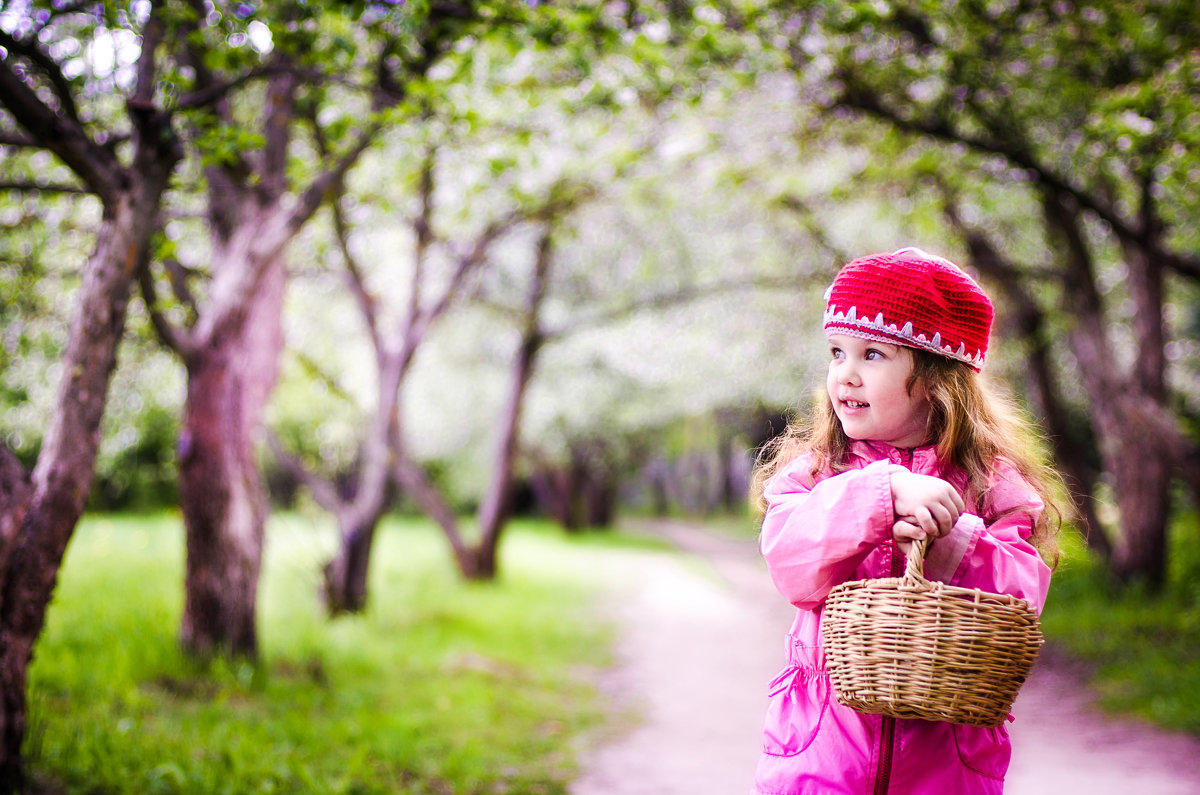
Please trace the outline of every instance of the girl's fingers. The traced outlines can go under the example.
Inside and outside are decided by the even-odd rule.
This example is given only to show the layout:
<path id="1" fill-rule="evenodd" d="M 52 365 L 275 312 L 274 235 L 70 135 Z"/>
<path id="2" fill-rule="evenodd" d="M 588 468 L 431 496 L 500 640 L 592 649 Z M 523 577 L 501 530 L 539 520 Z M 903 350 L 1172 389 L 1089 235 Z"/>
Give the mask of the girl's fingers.
<path id="1" fill-rule="evenodd" d="M 928 533 L 915 522 L 915 518 L 901 519 L 894 523 L 893 530 L 893 536 L 898 539 L 914 540 L 918 540 L 925 537 Z"/>
<path id="2" fill-rule="evenodd" d="M 939 535 L 946 535 L 951 531 L 964 511 L 965 506 L 962 505 L 962 499 L 953 489 L 951 492 L 954 498 L 949 504 L 945 503 L 941 503 L 937 506 L 941 512 L 939 519 Z"/>
<path id="3" fill-rule="evenodd" d="M 917 513 L 918 525 L 927 533 L 935 538 L 947 534 L 955 521 L 951 519 L 951 512 L 941 504 L 935 503 L 927 507 L 922 507 Z"/>
<path id="4" fill-rule="evenodd" d="M 948 534 L 966 508 L 964 499 L 950 483 L 933 476 L 912 473 L 897 465 L 890 473 L 893 504 L 898 515 L 912 518 L 915 523 L 939 537 Z"/>
<path id="5" fill-rule="evenodd" d="M 940 504 L 936 504 L 930 509 L 934 525 L 932 530 L 936 536 L 945 535 L 953 525 L 955 520 L 951 510 L 944 505 Z"/>

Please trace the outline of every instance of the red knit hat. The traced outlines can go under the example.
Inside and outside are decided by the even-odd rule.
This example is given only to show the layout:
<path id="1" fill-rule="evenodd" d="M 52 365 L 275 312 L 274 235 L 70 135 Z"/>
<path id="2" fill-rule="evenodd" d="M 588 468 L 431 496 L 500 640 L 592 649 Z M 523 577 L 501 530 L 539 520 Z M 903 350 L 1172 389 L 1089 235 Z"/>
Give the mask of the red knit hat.
<path id="1" fill-rule="evenodd" d="M 877 254 L 853 260 L 841 269 L 826 295 L 827 306 L 824 315 L 826 335 L 843 334 L 925 350 L 964 362 L 979 372 L 985 363 L 989 334 L 994 312 L 991 302 L 979 286 L 953 263 L 915 248 L 905 248 L 890 254 Z"/>

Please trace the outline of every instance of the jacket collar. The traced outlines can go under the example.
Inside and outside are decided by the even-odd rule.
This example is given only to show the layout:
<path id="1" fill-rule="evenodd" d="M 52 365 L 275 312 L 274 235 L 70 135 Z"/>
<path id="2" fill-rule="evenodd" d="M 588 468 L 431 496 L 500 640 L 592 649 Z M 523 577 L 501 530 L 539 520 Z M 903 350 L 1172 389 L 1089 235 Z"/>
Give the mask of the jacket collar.
<path id="1" fill-rule="evenodd" d="M 850 445 L 850 453 L 868 462 L 885 460 L 904 465 L 912 471 L 923 473 L 936 473 L 941 471 L 935 445 L 924 445 L 909 449 L 901 449 L 883 443 L 853 440 Z"/>

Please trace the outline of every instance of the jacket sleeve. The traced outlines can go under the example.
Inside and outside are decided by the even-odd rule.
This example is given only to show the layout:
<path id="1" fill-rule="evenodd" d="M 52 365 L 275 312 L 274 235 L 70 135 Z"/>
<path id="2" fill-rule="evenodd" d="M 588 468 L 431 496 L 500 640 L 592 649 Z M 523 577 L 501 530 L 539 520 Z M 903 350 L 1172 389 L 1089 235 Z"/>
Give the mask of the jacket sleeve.
<path id="1" fill-rule="evenodd" d="M 989 512 L 993 519 L 989 522 L 973 514 L 963 514 L 950 534 L 933 542 L 926 557 L 925 572 L 927 577 L 960 586 L 994 593 L 1011 594 L 1026 600 L 1040 614 L 1049 588 L 1050 569 L 1029 541 L 1034 524 L 1044 508 L 1042 501 L 1015 472 L 1001 467 L 992 489 Z"/>
<path id="2" fill-rule="evenodd" d="M 802 456 L 778 472 L 764 491 L 768 506 L 762 524 L 760 547 L 773 582 L 780 593 L 795 606 L 802 609 L 814 609 L 824 601 L 830 589 L 850 578 L 869 552 L 890 537 L 895 519 L 887 461 L 874 462 L 862 469 L 848 471 L 814 482 L 809 472 L 811 458 Z"/>

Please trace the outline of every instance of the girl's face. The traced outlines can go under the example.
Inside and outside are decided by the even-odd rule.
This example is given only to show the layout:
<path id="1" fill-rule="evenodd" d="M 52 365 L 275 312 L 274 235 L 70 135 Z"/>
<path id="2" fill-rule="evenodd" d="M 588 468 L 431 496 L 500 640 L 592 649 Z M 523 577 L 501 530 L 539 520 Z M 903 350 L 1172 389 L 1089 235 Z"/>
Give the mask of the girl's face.
<path id="1" fill-rule="evenodd" d="M 829 339 L 831 357 L 828 369 L 826 387 L 836 415 L 849 439 L 885 443 L 898 448 L 911 448 L 924 443 L 930 406 L 922 384 L 915 384 L 911 395 L 906 385 L 914 369 L 914 357 L 910 348 L 844 335 L 831 335 Z"/>

